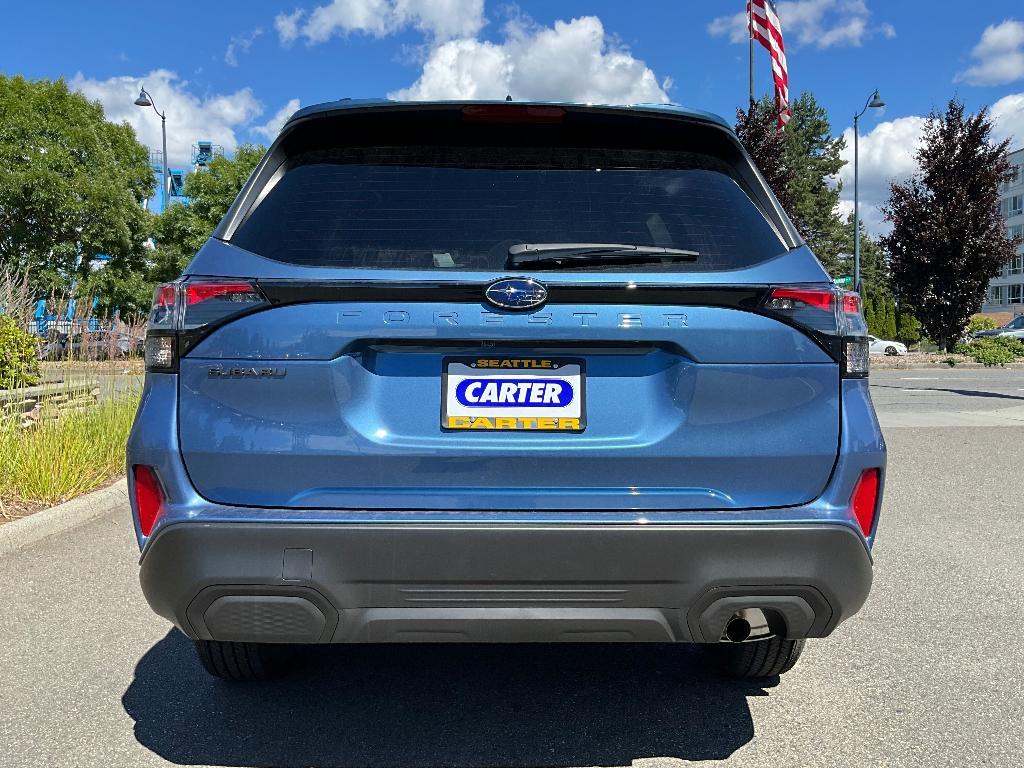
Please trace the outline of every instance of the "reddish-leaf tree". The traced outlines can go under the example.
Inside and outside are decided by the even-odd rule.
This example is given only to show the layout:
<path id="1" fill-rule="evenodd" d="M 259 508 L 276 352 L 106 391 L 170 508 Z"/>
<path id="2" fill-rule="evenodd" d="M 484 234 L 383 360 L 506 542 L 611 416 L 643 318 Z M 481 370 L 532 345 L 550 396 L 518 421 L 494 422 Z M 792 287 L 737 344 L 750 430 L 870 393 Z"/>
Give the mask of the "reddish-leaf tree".
<path id="1" fill-rule="evenodd" d="M 799 227 L 795 217 L 791 188 L 791 184 L 795 176 L 795 170 L 791 168 L 787 160 L 785 132 L 778 127 L 778 114 L 773 104 L 765 99 L 751 103 L 748 110 L 737 109 L 735 130 L 740 140 L 784 209 Z"/>
<path id="2" fill-rule="evenodd" d="M 893 289 L 901 305 L 913 306 L 926 334 L 944 349 L 950 350 L 962 336 L 973 313 L 979 311 L 988 282 L 1014 254 L 1016 242 L 1008 238 L 1006 228 L 999 212 L 999 184 L 1008 178 L 1010 168 L 1007 157 L 1008 141 L 993 143 L 992 125 L 987 108 L 974 115 L 965 115 L 964 105 L 953 98 L 943 113 L 932 112 L 925 125 L 922 144 L 916 155 L 919 171 L 905 183 L 892 183 L 888 203 L 881 209 L 887 221 L 892 223 L 892 232 L 880 241 L 890 255 Z"/>

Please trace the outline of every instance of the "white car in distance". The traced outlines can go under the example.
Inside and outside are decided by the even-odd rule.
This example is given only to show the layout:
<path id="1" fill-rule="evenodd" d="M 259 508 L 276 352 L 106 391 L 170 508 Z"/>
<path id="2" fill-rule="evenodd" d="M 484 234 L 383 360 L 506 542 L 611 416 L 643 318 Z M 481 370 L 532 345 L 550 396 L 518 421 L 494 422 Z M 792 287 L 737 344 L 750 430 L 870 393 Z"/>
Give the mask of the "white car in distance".
<path id="1" fill-rule="evenodd" d="M 900 356 L 907 355 L 908 351 L 906 345 L 897 341 L 884 340 L 870 335 L 868 337 L 870 354 L 882 354 L 890 356 Z"/>

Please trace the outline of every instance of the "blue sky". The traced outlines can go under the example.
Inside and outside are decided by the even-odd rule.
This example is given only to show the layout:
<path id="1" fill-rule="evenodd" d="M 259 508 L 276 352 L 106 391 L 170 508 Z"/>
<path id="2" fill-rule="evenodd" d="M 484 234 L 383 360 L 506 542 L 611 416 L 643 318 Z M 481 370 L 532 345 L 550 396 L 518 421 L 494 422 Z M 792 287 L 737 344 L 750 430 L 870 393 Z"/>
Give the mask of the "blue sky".
<path id="1" fill-rule="evenodd" d="M 111 119 L 131 121 L 144 142 L 158 146 L 160 120 L 130 104 L 142 81 L 167 113 L 172 163 L 183 164 L 195 139 L 208 138 L 231 149 L 244 140 L 267 143 L 291 108 L 342 97 L 503 97 L 626 102 L 669 100 L 731 116 L 746 97 L 746 46 L 736 20 L 744 0 L 628 2 L 521 2 L 516 5 L 479 0 L 278 0 L 156 3 L 5 2 L 6 42 L 0 54 L 0 72 L 37 78 L 62 76 L 91 97 L 102 101 Z M 1014 147 L 1024 146 L 1024 6 L 1017 0 L 886 2 L 879 0 L 787 0 L 777 3 L 785 34 L 792 90 L 811 90 L 829 111 L 835 131 L 844 131 L 873 88 L 878 87 L 889 106 L 863 120 L 862 161 L 867 220 L 877 226 L 872 207 L 884 197 L 887 180 L 907 174 L 923 116 L 956 95 L 972 109 L 993 105 L 1000 135 L 1014 137 Z M 757 85 L 763 92 L 771 88 L 767 51 L 757 50 Z"/>

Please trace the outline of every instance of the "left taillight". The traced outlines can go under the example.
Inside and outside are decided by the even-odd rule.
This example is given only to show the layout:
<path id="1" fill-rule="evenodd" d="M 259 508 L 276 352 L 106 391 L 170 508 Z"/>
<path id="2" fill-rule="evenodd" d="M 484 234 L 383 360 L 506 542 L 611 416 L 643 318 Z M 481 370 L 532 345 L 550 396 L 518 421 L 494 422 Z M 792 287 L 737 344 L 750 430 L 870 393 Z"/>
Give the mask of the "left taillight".
<path id="1" fill-rule="evenodd" d="M 148 537 L 159 519 L 163 514 L 166 500 L 161 486 L 153 468 L 145 465 L 134 465 L 133 470 L 133 482 L 140 529 L 142 535 Z"/>
<path id="2" fill-rule="evenodd" d="M 155 372 L 177 372 L 179 356 L 185 353 L 201 339 L 204 331 L 234 316 L 260 308 L 268 303 L 253 280 L 221 280 L 204 279 L 181 281 L 159 285 L 155 290 L 145 347 L 146 369 Z"/>
<path id="3" fill-rule="evenodd" d="M 868 375 L 868 352 L 867 329 L 862 310 L 861 298 L 858 293 L 839 290 L 834 287 L 813 287 L 794 286 L 772 288 L 767 294 L 761 307 L 768 314 L 783 318 L 788 322 L 807 330 L 821 342 L 840 363 L 843 378 L 860 378 Z"/>

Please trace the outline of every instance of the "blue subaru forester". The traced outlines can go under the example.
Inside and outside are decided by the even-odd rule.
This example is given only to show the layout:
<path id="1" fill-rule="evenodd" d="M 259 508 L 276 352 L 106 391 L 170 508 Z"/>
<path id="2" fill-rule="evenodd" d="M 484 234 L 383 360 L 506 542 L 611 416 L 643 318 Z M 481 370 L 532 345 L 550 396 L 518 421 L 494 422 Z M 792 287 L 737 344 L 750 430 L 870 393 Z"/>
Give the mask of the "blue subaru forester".
<path id="1" fill-rule="evenodd" d="M 718 668 L 737 676 L 770 677 L 792 668 L 807 638 L 827 636 L 867 599 L 885 466 L 885 447 L 869 396 L 866 330 L 858 296 L 838 289 L 800 238 L 727 124 L 717 117 L 673 107 L 615 107 L 497 102 L 398 103 L 345 101 L 303 109 L 290 119 L 210 239 L 177 281 L 158 287 L 146 338 L 146 384 L 128 447 L 128 471 L 144 592 L 152 608 L 193 639 L 206 670 L 229 679 L 260 678 L 282 671 L 298 646 L 319 643 L 454 642 L 700 642 Z"/>

